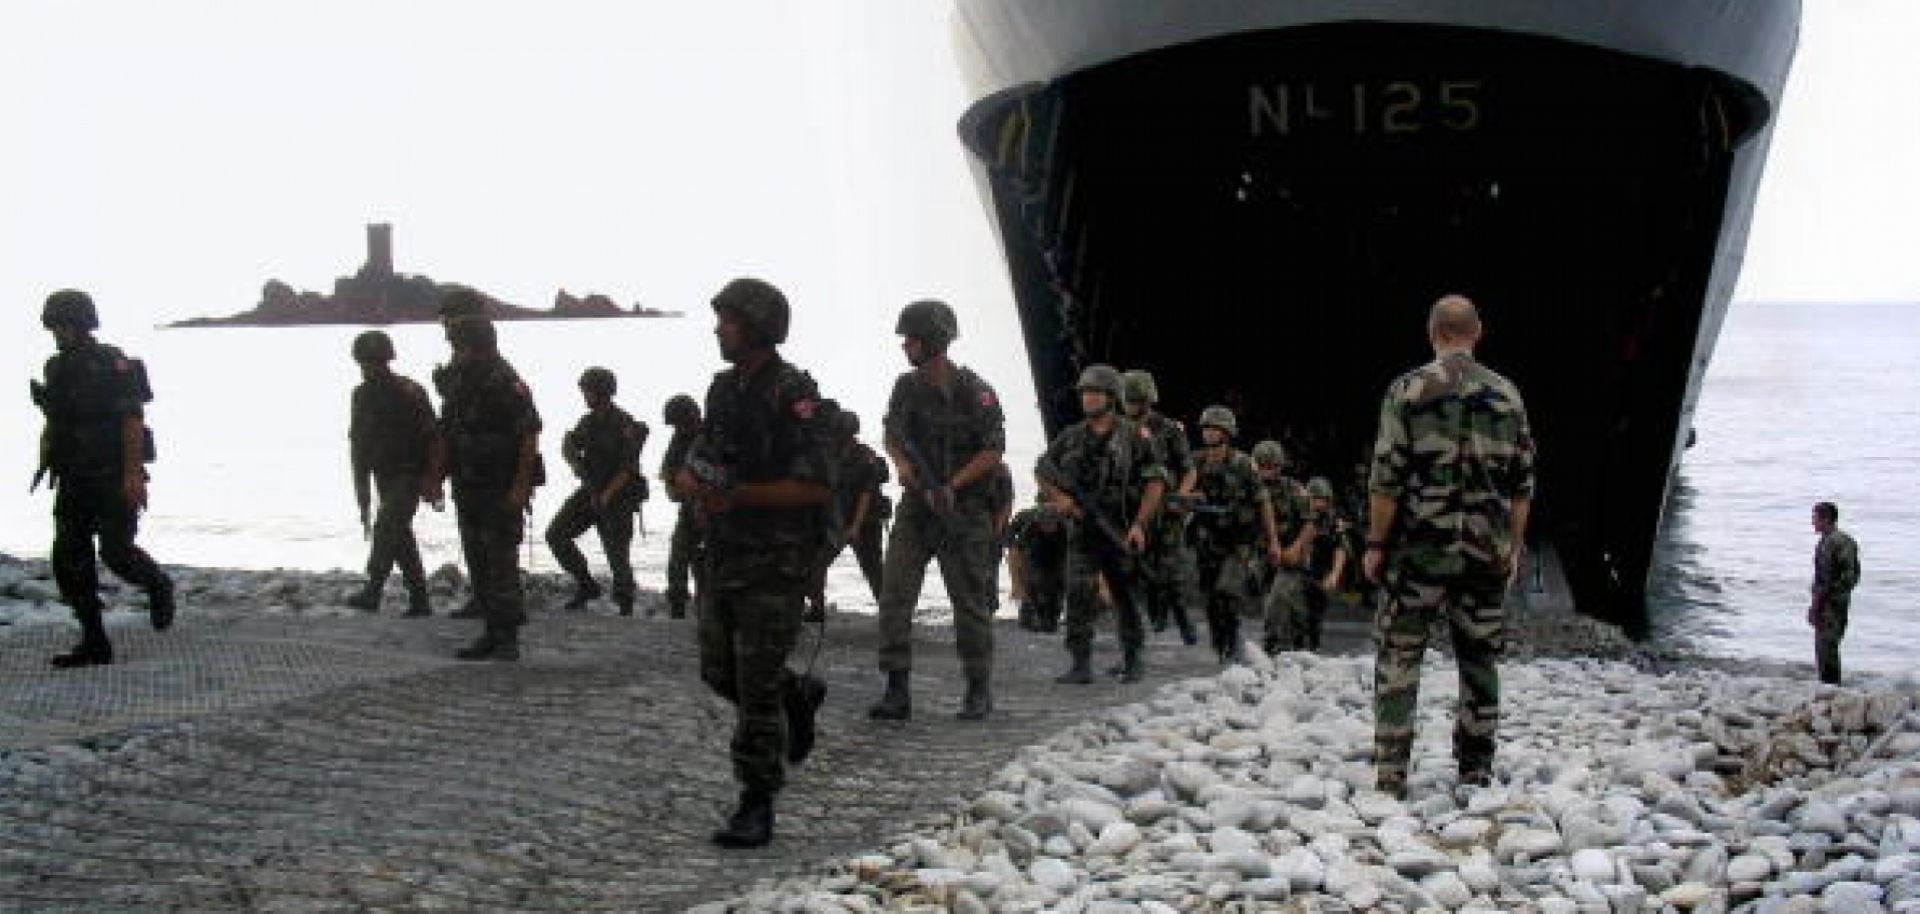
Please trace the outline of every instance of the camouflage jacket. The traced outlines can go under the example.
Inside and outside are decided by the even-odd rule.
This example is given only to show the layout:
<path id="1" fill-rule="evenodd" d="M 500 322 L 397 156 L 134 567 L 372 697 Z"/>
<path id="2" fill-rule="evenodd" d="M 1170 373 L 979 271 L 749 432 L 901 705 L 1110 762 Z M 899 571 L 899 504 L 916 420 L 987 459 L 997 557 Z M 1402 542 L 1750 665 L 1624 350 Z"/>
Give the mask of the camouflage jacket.
<path id="1" fill-rule="evenodd" d="M 1054 561 L 1062 557 L 1072 525 L 1068 519 L 1045 507 L 1029 507 L 1016 513 L 1009 522 L 1006 534 L 1007 545 L 1023 550 L 1034 562 Z"/>
<path id="2" fill-rule="evenodd" d="M 730 484 L 790 480 L 817 483 L 833 491 L 836 466 L 816 384 L 808 374 L 776 356 L 747 373 L 733 367 L 716 374 L 706 394 L 703 429 L 689 450 L 689 461 L 702 461 L 724 474 Z M 738 589 L 773 579 L 790 583 L 805 579 L 815 563 L 817 552 L 838 535 L 838 513 L 831 501 L 826 505 L 798 508 L 736 507 L 708 519 L 707 544 L 713 565 L 709 580 L 720 589 Z"/>
<path id="3" fill-rule="evenodd" d="M 44 410 L 46 425 L 42 440 L 44 466 L 57 478 L 88 478 L 117 477 L 125 473 L 125 419 L 144 417 L 144 405 L 152 399 L 143 364 L 113 347 L 92 340 L 51 357 L 45 365 Z M 150 441 L 143 444 L 147 461 L 152 459 Z"/>
<path id="4" fill-rule="evenodd" d="M 1280 535 L 1283 547 L 1291 545 L 1311 518 L 1310 501 L 1298 481 L 1286 475 L 1278 475 L 1269 480 L 1263 480 L 1262 484 L 1273 510 L 1276 527 Z"/>
<path id="5" fill-rule="evenodd" d="M 839 452 L 836 494 L 841 520 L 851 523 L 859 495 L 864 492 L 872 493 L 872 500 L 864 523 L 871 524 L 891 515 L 891 501 L 883 494 L 882 487 L 891 477 L 886 460 L 865 443 L 855 440 L 846 444 Z"/>
<path id="6" fill-rule="evenodd" d="M 659 472 L 669 498 L 677 503 L 682 500 L 673 480 L 684 465 L 686 457 L 698 435 L 698 425 L 694 428 L 689 430 L 674 429 L 665 449 Z"/>
<path id="7" fill-rule="evenodd" d="M 1398 506 L 1395 529 L 1391 533 L 1395 559 L 1427 574 L 1496 570 L 1512 548 L 1512 500 L 1533 497 L 1535 446 L 1521 395 L 1511 382 L 1478 363 L 1467 353 L 1455 353 L 1404 374 L 1390 385 L 1382 403 L 1368 491 L 1395 500 Z"/>
<path id="8" fill-rule="evenodd" d="M 595 492 L 601 491 L 624 468 L 632 476 L 620 493 L 620 499 L 630 507 L 639 500 L 645 489 L 640 470 L 641 452 L 650 431 L 645 423 L 637 420 L 617 404 L 609 404 L 605 409 L 588 411 L 563 438 L 562 447 L 563 455 L 582 485 Z"/>
<path id="9" fill-rule="evenodd" d="M 1818 540 L 1814 554 L 1813 592 L 1816 599 L 1847 601 L 1860 576 L 1857 542 L 1851 535 L 1836 527 Z"/>
<path id="10" fill-rule="evenodd" d="M 1267 490 L 1260 480 L 1253 460 L 1245 452 L 1229 447 L 1224 458 L 1214 459 L 1203 449 L 1196 458 L 1196 489 L 1208 507 L 1218 510 L 1198 513 L 1191 524 L 1199 545 L 1216 550 L 1237 548 L 1254 544 L 1264 536 L 1260 508 L 1268 502 Z"/>
<path id="11" fill-rule="evenodd" d="M 361 382 L 351 395 L 351 415 L 348 433 L 353 471 L 356 480 L 363 480 L 367 474 L 418 473 L 425 469 L 438 428 L 434 410 L 423 387 L 405 376 L 390 374 Z"/>
<path id="12" fill-rule="evenodd" d="M 1170 485 L 1177 486 L 1193 464 L 1191 447 L 1186 427 L 1177 420 L 1160 412 L 1149 411 L 1139 423 L 1148 429 L 1160 450 L 1162 462 L 1165 468 Z"/>
<path id="13" fill-rule="evenodd" d="M 1097 434 L 1086 421 L 1072 425 L 1058 435 L 1038 461 L 1036 471 L 1038 478 L 1059 488 L 1078 501 L 1088 520 L 1075 525 L 1083 543 L 1106 543 L 1107 535 L 1101 532 L 1094 518 L 1105 518 L 1117 532 L 1124 533 L 1133 520 L 1150 482 L 1165 479 L 1165 470 L 1150 432 L 1123 416 L 1115 416 L 1113 428 L 1104 436 Z"/>
<path id="14" fill-rule="evenodd" d="M 528 388 L 508 362 L 497 356 L 462 366 L 446 375 L 448 382 L 441 418 L 441 430 L 447 446 L 450 474 L 457 485 L 483 489 L 506 489 L 513 484 L 518 465 L 521 442 L 528 435 L 537 436 L 543 426 Z M 536 468 L 533 482 L 538 485 L 542 475 Z"/>
<path id="15" fill-rule="evenodd" d="M 943 482 L 983 451 L 1005 451 L 1004 413 L 993 388 L 970 369 L 954 364 L 951 385 L 946 390 L 928 380 L 924 372 L 916 369 L 900 375 L 892 390 L 883 423 L 886 442 L 914 460 L 925 461 L 937 479 L 922 482 Z M 957 501 L 985 505 L 990 502 L 989 479 L 980 479 L 954 495 Z"/>

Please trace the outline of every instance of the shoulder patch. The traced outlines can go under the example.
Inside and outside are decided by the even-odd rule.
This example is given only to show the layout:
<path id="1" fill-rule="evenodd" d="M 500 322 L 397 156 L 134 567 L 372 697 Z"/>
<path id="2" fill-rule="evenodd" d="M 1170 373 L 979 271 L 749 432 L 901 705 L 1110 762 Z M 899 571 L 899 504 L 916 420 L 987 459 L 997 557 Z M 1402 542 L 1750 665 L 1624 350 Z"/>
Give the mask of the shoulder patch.
<path id="1" fill-rule="evenodd" d="M 123 374 L 127 373 L 131 370 L 131 366 L 128 360 L 122 356 L 117 356 L 114 360 L 113 368 L 115 372 Z"/>
<path id="2" fill-rule="evenodd" d="M 802 421 L 812 421 L 818 409 L 818 400 L 811 396 L 805 396 L 795 400 L 792 407 L 793 414 Z"/>
<path id="3" fill-rule="evenodd" d="M 979 402 L 982 407 L 992 407 L 996 402 L 996 398 L 991 389 L 983 388 L 979 395 Z"/>

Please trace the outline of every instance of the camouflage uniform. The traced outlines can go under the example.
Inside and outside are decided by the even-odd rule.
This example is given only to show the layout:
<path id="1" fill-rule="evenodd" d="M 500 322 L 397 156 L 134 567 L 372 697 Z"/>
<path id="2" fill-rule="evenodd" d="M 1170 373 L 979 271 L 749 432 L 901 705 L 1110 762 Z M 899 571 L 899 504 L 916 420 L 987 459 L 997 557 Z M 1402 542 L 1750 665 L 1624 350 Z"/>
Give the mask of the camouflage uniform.
<path id="1" fill-rule="evenodd" d="M 769 798 L 785 785 L 789 734 L 787 707 L 800 687 L 800 678 L 785 665 L 800 632 L 803 605 L 815 562 L 829 536 L 832 509 L 737 507 L 707 518 L 705 579 L 700 582 L 699 643 L 702 680 L 736 707 L 737 719 L 730 747 L 735 777 L 746 793 Z M 733 483 L 763 483 L 789 479 L 833 487 L 833 458 L 816 385 L 808 374 L 776 356 L 747 372 L 735 367 L 717 373 L 707 393 L 702 430 L 688 456 L 718 469 Z"/>
<path id="2" fill-rule="evenodd" d="M 1311 584 L 1303 569 L 1295 567 L 1277 567 L 1269 561 L 1263 563 L 1267 579 L 1263 585 L 1264 646 L 1269 654 L 1303 647 Z M 1310 512 L 1305 495 L 1298 481 L 1288 475 L 1278 475 L 1262 482 L 1274 514 L 1276 527 L 1283 549 L 1291 548 L 1310 520 Z"/>
<path id="3" fill-rule="evenodd" d="M 881 488 L 891 478 L 887 463 L 872 447 L 856 439 L 848 442 L 839 453 L 837 493 L 841 522 L 851 523 L 859 495 L 866 492 L 870 497 L 868 509 L 860 527 L 852 532 L 846 545 L 851 547 L 877 605 L 881 596 L 883 540 L 887 519 L 892 515 L 892 504 Z"/>
<path id="4" fill-rule="evenodd" d="M 423 480 L 437 431 L 437 420 L 425 390 L 412 380 L 389 371 L 361 382 L 352 393 L 349 438 L 353 478 L 363 515 L 370 496 L 369 483 L 379 492 L 379 506 L 372 526 L 370 550 L 366 570 L 368 576 L 366 608 L 376 609 L 378 595 L 396 562 L 417 614 L 425 611 L 426 574 L 411 525 L 420 501 Z"/>
<path id="5" fill-rule="evenodd" d="M 1383 399 L 1369 492 L 1394 500 L 1398 506 L 1385 577 L 1385 603 L 1375 615 L 1376 663 L 1376 766 L 1382 785 L 1404 789 L 1413 744 L 1421 661 L 1435 622 L 1443 616 L 1448 622 L 1460 677 L 1460 698 L 1452 745 L 1463 778 L 1482 777 L 1491 770 L 1498 722 L 1499 687 L 1497 661 L 1503 646 L 1503 602 L 1512 543 L 1511 510 L 1514 499 L 1531 499 L 1534 486 L 1534 442 L 1518 388 L 1465 353 L 1452 353 L 1395 379 Z"/>
<path id="6" fill-rule="evenodd" d="M 1301 611 L 1291 626 L 1292 648 L 1296 650 L 1318 651 L 1321 647 L 1325 613 L 1330 596 L 1324 584 L 1326 577 L 1333 571 L 1336 555 L 1345 548 L 1343 535 L 1339 529 L 1332 509 L 1318 510 L 1310 500 L 1302 527 L 1308 532 L 1301 572 Z M 1311 484 L 1310 496 L 1331 499 L 1331 490 L 1322 479 L 1316 478 Z"/>
<path id="7" fill-rule="evenodd" d="M 1149 545 L 1140 560 L 1145 572 L 1141 577 L 1145 609 L 1155 631 L 1163 631 L 1171 619 L 1188 645 L 1196 642 L 1195 628 L 1187 607 L 1198 604 L 1196 559 L 1187 539 L 1185 519 L 1175 513 L 1163 512 L 1157 516 L 1149 533 Z M 1170 486 L 1179 484 L 1193 464 L 1190 444 L 1185 425 L 1159 412 L 1147 411 L 1140 421 L 1154 439 L 1160 451 Z"/>
<path id="8" fill-rule="evenodd" d="M 669 439 L 660 468 L 660 475 L 670 499 L 677 503 L 676 521 L 671 536 L 667 572 L 666 600 L 671 618 L 681 618 L 685 616 L 689 600 L 688 576 L 691 569 L 698 587 L 705 565 L 700 559 L 702 548 L 702 517 L 696 505 L 682 498 L 673 480 L 685 463 L 685 458 L 700 430 L 696 424 L 688 428 L 676 428 Z"/>
<path id="9" fill-rule="evenodd" d="M 1085 501 L 1075 497 L 1084 515 L 1074 524 L 1069 547 L 1065 642 L 1077 668 L 1083 665 L 1090 652 L 1100 602 L 1099 585 L 1103 579 L 1114 606 L 1120 642 L 1128 657 L 1138 658 L 1144 650 L 1145 633 L 1141 611 L 1136 600 L 1131 556 L 1112 537 L 1129 529 L 1149 482 L 1165 479 L 1165 470 L 1151 432 L 1116 413 L 1111 430 L 1102 437 L 1085 420 L 1067 428 L 1056 437 L 1038 462 L 1037 476 L 1072 497 L 1077 490 L 1088 495 Z"/>
<path id="10" fill-rule="evenodd" d="M 989 517 L 992 524 L 987 569 L 985 597 L 989 614 L 996 614 L 1000 607 L 1001 572 L 1006 550 L 1006 526 L 1010 525 L 1012 506 L 1015 499 L 1014 484 L 1010 468 L 1003 462 L 995 465 L 989 478 Z"/>
<path id="11" fill-rule="evenodd" d="M 545 531 L 545 538 L 558 563 L 577 583 L 583 596 L 597 593 L 585 556 L 574 541 L 589 528 L 595 529 L 605 552 L 612 577 L 612 595 L 624 615 L 631 612 L 636 590 L 631 560 L 631 547 L 635 514 L 640 508 L 644 485 L 639 471 L 641 451 L 650 430 L 617 405 L 610 402 L 585 414 L 563 440 L 563 452 L 582 484 L 564 501 Z M 626 483 L 603 508 L 596 508 L 593 501 L 623 469 L 630 475 Z"/>
<path id="12" fill-rule="evenodd" d="M 441 419 L 442 434 L 447 444 L 452 490 L 462 547 L 476 604 L 492 639 L 509 644 L 517 643 L 517 630 L 526 621 L 517 547 L 522 542 L 523 524 L 520 508 L 508 502 L 519 464 L 521 441 L 528 435 L 538 435 L 542 425 L 529 390 L 506 359 L 494 353 L 458 365 L 444 375 L 447 384 Z M 538 485 L 541 475 L 537 469 L 531 482 Z"/>
<path id="13" fill-rule="evenodd" d="M 887 672 L 905 672 L 912 668 L 911 625 L 929 559 L 937 559 L 953 610 L 956 648 L 968 678 L 989 677 L 993 658 L 992 616 L 986 601 L 986 572 L 992 535 L 990 480 L 983 478 L 953 493 L 953 510 L 943 518 L 919 492 L 905 494 L 897 509 L 884 558 L 879 615 L 879 668 Z M 954 364 L 950 388 L 943 391 L 917 370 L 901 374 L 893 389 L 884 422 L 888 446 L 929 465 L 921 471 L 923 484 L 947 479 L 981 452 L 1005 450 L 1004 413 L 992 386 L 970 370 Z"/>
<path id="14" fill-rule="evenodd" d="M 1207 619 L 1212 647 L 1223 661 L 1233 659 L 1240 647 L 1240 618 L 1249 611 L 1249 599 L 1258 591 L 1258 546 L 1264 538 L 1261 509 L 1268 499 L 1252 459 L 1245 453 L 1228 445 L 1224 457 L 1214 457 L 1203 449 L 1196 458 L 1196 489 L 1210 510 L 1196 514 L 1191 525 L 1200 583 L 1206 597 Z"/>
<path id="15" fill-rule="evenodd" d="M 1815 606 L 1812 620 L 1815 628 L 1817 670 L 1821 683 L 1839 684 L 1841 676 L 1840 644 L 1846 630 L 1851 593 L 1857 583 L 1860 573 L 1857 544 L 1853 537 L 1837 527 L 1820 537 L 1814 553 L 1813 591 Z"/>
<path id="16" fill-rule="evenodd" d="M 1010 522 L 1004 540 L 1020 557 L 1026 599 L 1020 608 L 1021 625 L 1031 630 L 1050 633 L 1057 630 L 1062 612 L 1065 584 L 1068 541 L 1072 524 L 1045 506 L 1023 509 Z"/>

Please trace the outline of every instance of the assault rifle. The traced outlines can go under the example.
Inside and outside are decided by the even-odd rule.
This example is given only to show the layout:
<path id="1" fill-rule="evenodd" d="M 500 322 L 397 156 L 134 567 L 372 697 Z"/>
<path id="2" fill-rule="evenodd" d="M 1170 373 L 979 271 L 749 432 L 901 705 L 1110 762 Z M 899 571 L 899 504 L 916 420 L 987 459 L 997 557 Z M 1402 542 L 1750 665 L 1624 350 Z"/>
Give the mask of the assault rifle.
<path id="1" fill-rule="evenodd" d="M 950 518 L 954 510 L 951 490 L 943 482 L 937 486 L 930 485 L 934 480 L 943 478 L 934 474 L 931 464 L 916 444 L 909 437 L 901 436 L 898 440 L 919 484 L 917 490 L 930 509 L 944 522 Z M 947 497 L 943 499 L 934 494 L 942 489 L 947 490 Z"/>
<path id="2" fill-rule="evenodd" d="M 38 465 L 30 483 L 29 494 L 35 492 L 42 481 L 50 474 L 50 456 L 51 444 L 49 438 L 50 429 L 43 427 L 40 443 L 40 448 Z M 44 417 L 50 417 L 50 408 L 49 392 L 46 385 L 36 380 L 30 380 L 30 396 L 33 402 L 41 411 Z M 49 485 L 58 485 L 56 480 Z"/>

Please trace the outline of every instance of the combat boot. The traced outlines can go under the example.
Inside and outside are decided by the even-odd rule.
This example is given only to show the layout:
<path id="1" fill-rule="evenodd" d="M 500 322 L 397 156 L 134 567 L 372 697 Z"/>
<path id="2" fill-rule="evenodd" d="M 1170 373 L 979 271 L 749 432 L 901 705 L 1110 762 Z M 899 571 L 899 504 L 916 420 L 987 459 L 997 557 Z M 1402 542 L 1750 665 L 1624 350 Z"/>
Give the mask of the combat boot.
<path id="1" fill-rule="evenodd" d="M 497 646 L 497 638 L 491 628 L 466 647 L 456 651 L 455 657 L 460 660 L 476 661 L 490 659 L 493 655 Z"/>
<path id="2" fill-rule="evenodd" d="M 869 710 L 869 718 L 876 720 L 906 721 L 911 717 L 911 702 L 909 684 L 909 671 L 888 671 L 886 685 L 882 696 Z"/>
<path id="3" fill-rule="evenodd" d="M 617 594 L 614 598 L 616 605 L 621 616 L 631 617 L 634 613 L 635 596 L 631 594 Z"/>
<path id="4" fill-rule="evenodd" d="M 506 662 L 513 662 L 520 660 L 520 652 L 517 635 L 518 626 L 508 626 L 495 636 L 494 646 L 488 659 Z"/>
<path id="5" fill-rule="evenodd" d="M 165 631 L 173 625 L 176 609 L 174 586 L 170 578 L 162 576 L 158 584 L 149 590 L 149 610 L 151 626 L 157 631 Z"/>
<path id="6" fill-rule="evenodd" d="M 670 619 L 682 619 L 687 617 L 687 602 L 685 598 L 677 599 L 677 600 L 670 597 L 669 600 L 668 614 Z"/>
<path id="7" fill-rule="evenodd" d="M 1056 683 L 1063 684 L 1090 684 L 1093 680 L 1090 665 L 1089 651 L 1076 651 L 1072 657 L 1072 665 L 1070 669 L 1055 679 Z"/>
<path id="8" fill-rule="evenodd" d="M 990 714 L 992 707 L 989 676 L 985 674 L 967 676 L 967 686 L 961 709 L 955 714 L 959 720 L 983 720 Z"/>
<path id="9" fill-rule="evenodd" d="M 738 849 L 766 846 L 772 840 L 775 817 L 771 795 L 748 790 L 741 793 L 738 806 L 724 827 L 712 834 L 712 842 L 722 847 Z"/>
<path id="10" fill-rule="evenodd" d="M 458 619 L 474 619 L 483 617 L 483 610 L 477 598 L 470 596 L 460 608 L 449 614 L 449 618 Z"/>
<path id="11" fill-rule="evenodd" d="M 84 640 L 67 652 L 54 656 L 49 661 L 51 666 L 62 669 L 111 664 L 113 660 L 113 652 L 110 642 Z"/>
<path id="12" fill-rule="evenodd" d="M 582 611 L 587 603 L 599 597 L 602 591 L 599 585 L 590 578 L 577 582 L 574 594 L 562 607 L 565 611 Z"/>
<path id="13" fill-rule="evenodd" d="M 1124 656 L 1118 675 L 1120 683 L 1135 683 L 1140 681 L 1144 678 L 1145 666 L 1140 648 L 1125 649 Z"/>
<path id="14" fill-rule="evenodd" d="M 783 697 L 788 726 L 787 760 L 795 765 L 802 764 L 810 754 L 816 741 L 816 716 L 827 694 L 827 684 L 819 677 L 809 674 L 794 677 L 789 688 Z"/>
<path id="15" fill-rule="evenodd" d="M 360 590 L 349 596 L 343 601 L 347 606 L 371 613 L 377 613 L 380 609 L 383 589 L 383 585 L 369 580 Z"/>
<path id="16" fill-rule="evenodd" d="M 402 614 L 406 617 L 426 617 L 431 615 L 431 607 L 428 588 L 424 584 L 408 586 L 408 609 Z"/>

